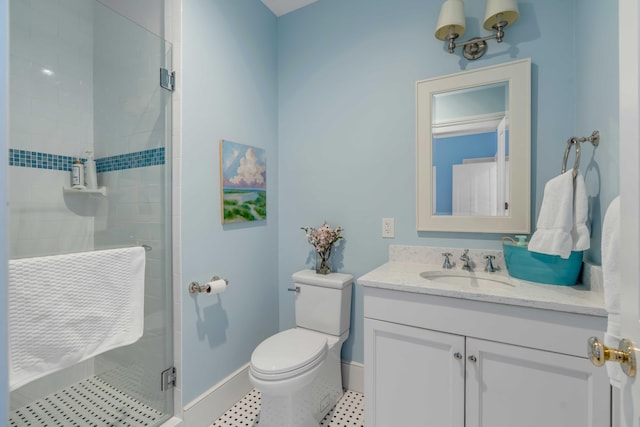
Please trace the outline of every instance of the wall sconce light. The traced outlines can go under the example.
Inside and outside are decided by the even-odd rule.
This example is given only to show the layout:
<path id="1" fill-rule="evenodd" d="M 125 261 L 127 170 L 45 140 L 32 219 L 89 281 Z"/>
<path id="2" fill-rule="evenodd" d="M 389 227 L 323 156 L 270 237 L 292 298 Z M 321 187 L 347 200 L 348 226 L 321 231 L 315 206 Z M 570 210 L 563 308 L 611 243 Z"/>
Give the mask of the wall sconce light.
<path id="1" fill-rule="evenodd" d="M 436 39 L 449 42 L 449 52 L 453 53 L 457 46 L 463 47 L 463 56 L 472 61 L 484 55 L 487 47 L 486 40 L 496 39 L 498 43 L 502 42 L 504 35 L 504 29 L 515 22 L 519 16 L 517 0 L 487 0 L 483 27 L 488 31 L 495 30 L 494 34 L 490 36 L 473 38 L 465 42 L 457 44 L 454 41 L 465 33 L 465 21 L 463 0 L 446 0 L 442 5 L 435 33 Z"/>

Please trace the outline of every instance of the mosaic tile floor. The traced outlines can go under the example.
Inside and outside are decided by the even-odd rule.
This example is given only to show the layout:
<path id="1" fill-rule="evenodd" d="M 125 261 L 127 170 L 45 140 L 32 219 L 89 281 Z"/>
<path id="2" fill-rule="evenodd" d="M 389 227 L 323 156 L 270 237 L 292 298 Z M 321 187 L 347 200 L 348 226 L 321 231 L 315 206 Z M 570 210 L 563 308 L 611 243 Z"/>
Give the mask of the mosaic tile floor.
<path id="1" fill-rule="evenodd" d="M 154 425 L 163 418 L 163 414 L 129 396 L 98 378 L 94 377 L 82 381 L 11 412 L 9 416 L 8 427 L 50 427 L 54 426 L 75 427 L 97 427 L 108 426 L 131 427 L 145 427 Z"/>
<path id="2" fill-rule="evenodd" d="M 326 427 L 364 427 L 364 417 L 363 394 L 347 390 L 342 398 L 337 404 L 325 417 L 319 426 Z M 210 427 L 247 427 L 260 426 L 256 420 L 260 405 L 260 392 L 253 390 L 244 397 L 224 414 L 213 423 Z"/>

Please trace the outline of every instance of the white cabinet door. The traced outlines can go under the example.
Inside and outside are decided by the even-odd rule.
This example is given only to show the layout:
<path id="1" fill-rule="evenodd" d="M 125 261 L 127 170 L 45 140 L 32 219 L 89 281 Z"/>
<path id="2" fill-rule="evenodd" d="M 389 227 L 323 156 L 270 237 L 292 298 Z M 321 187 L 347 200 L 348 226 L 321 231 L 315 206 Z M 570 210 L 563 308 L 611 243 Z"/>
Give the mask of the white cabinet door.
<path id="1" fill-rule="evenodd" d="M 466 427 L 597 427 L 610 426 L 610 390 L 605 370 L 596 368 L 588 359 L 471 338 L 467 338 L 466 393 Z M 468 360 L 473 356 L 475 361 Z"/>
<path id="2" fill-rule="evenodd" d="M 365 426 L 370 427 L 392 427 L 396 426 L 409 427 L 464 427 L 464 364 L 465 342 L 462 336 L 449 334 L 365 318 Z"/>

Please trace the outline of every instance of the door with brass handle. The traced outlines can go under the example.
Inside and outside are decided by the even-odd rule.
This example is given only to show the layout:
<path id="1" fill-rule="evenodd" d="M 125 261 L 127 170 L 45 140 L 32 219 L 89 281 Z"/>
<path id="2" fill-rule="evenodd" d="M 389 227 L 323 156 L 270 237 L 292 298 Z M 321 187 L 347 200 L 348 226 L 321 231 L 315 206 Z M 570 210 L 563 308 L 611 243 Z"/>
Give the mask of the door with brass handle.
<path id="1" fill-rule="evenodd" d="M 591 337 L 588 341 L 588 354 L 591 361 L 595 366 L 603 366 L 606 361 L 620 362 L 622 371 L 629 377 L 635 377 L 637 368 L 636 363 L 635 349 L 631 341 L 624 339 L 620 341 L 618 350 L 605 346 L 597 337 Z"/>

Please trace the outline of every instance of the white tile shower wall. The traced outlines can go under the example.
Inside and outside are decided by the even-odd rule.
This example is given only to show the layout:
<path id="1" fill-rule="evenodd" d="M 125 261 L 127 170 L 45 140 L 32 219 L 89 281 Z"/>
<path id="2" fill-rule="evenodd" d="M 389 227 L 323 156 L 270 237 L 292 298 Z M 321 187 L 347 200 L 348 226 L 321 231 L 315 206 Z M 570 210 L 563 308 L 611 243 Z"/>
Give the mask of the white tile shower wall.
<path id="1" fill-rule="evenodd" d="M 95 66 L 94 80 L 95 92 L 95 144 L 97 157 L 104 157 L 145 150 L 164 146 L 166 131 L 165 103 L 170 102 L 170 97 L 159 85 L 159 69 L 166 61 L 166 50 L 170 49 L 170 44 L 164 42 L 157 36 L 119 16 L 109 15 L 96 21 Z"/>
<path id="2" fill-rule="evenodd" d="M 85 198 L 81 195 L 63 195 L 62 189 L 63 185 L 68 185 L 69 172 L 19 167 L 9 167 L 9 186 L 8 193 L 10 202 L 9 213 L 9 222 L 10 258 L 22 258 L 85 251 L 93 249 L 93 218 L 90 213 L 97 208 L 102 201 L 92 198 Z"/>
<path id="3" fill-rule="evenodd" d="M 91 3 L 83 0 L 67 0 L 60 2 L 45 0 L 19 1 L 15 0 L 10 2 L 10 82 L 10 148 L 63 155 L 77 156 L 93 145 L 93 92 L 91 88 L 93 69 L 93 32 L 91 23 L 93 12 Z M 89 214 L 96 204 L 84 205 L 83 200 L 63 196 L 62 185 L 69 185 L 70 173 L 36 168 L 9 167 L 10 239 L 10 254 L 12 258 L 46 255 L 92 249 L 93 221 Z"/>
<path id="4" fill-rule="evenodd" d="M 10 23 L 11 27 L 10 42 L 10 70 L 11 92 L 10 109 L 11 129 L 10 148 L 76 156 L 93 145 L 92 89 L 93 57 L 92 3 L 81 0 L 66 0 L 62 2 L 52 2 L 48 0 L 33 0 L 28 2 L 13 0 L 10 4 Z"/>

